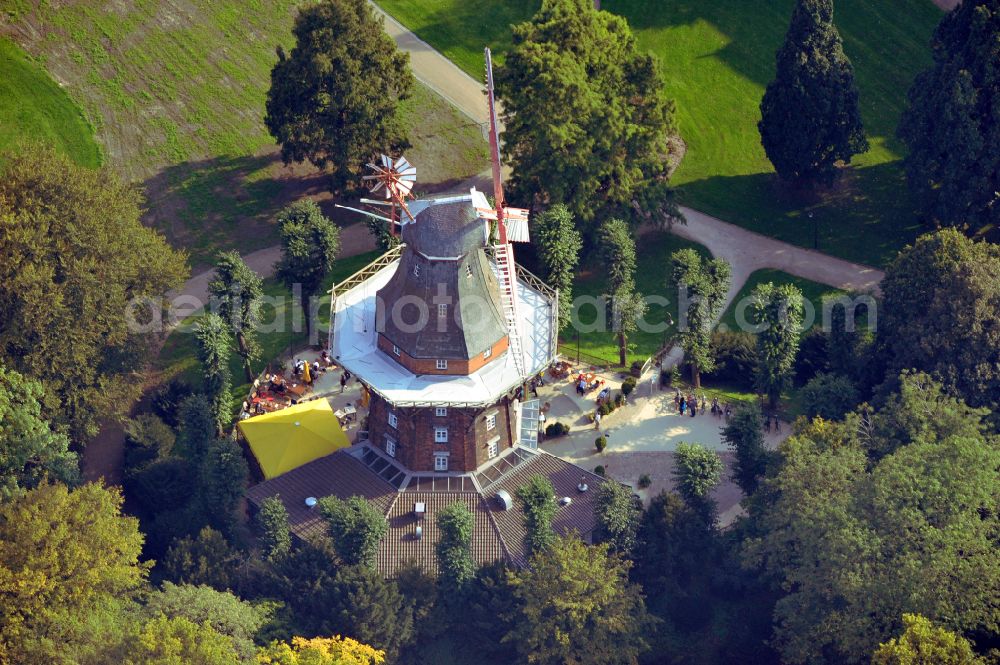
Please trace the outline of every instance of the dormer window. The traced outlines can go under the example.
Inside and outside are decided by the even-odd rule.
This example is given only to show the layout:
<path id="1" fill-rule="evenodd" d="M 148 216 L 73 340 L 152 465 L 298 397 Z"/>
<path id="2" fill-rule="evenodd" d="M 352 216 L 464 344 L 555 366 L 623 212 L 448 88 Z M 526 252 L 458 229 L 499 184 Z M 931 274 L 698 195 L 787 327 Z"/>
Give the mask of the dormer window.
<path id="1" fill-rule="evenodd" d="M 388 413 L 388 424 L 394 429 L 398 428 L 398 416 L 394 413 Z"/>

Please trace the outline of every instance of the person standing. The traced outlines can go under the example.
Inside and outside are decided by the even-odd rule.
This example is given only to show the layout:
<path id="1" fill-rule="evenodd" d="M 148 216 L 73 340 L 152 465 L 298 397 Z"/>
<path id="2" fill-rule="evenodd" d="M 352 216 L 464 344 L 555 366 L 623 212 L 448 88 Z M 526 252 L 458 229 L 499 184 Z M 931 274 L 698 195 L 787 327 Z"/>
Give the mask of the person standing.
<path id="1" fill-rule="evenodd" d="M 341 393 L 343 393 L 345 389 L 348 379 L 346 370 L 342 372 L 340 379 Z"/>
<path id="2" fill-rule="evenodd" d="M 595 412 L 594 421 L 595 425 L 595 429 L 598 430 L 600 429 L 600 424 L 602 417 L 601 413 L 599 410 Z"/>

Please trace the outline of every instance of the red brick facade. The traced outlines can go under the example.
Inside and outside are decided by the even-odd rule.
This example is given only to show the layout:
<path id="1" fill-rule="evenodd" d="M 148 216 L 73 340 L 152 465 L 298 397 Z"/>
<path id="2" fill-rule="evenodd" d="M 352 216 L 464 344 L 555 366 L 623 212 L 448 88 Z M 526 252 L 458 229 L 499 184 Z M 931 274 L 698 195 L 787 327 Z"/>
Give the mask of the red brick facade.
<path id="1" fill-rule="evenodd" d="M 506 335 L 493 345 L 491 352 L 488 356 L 478 355 L 471 359 L 440 358 L 447 361 L 447 369 L 438 369 L 437 364 L 438 359 L 416 358 L 411 356 L 401 349 L 396 353 L 394 349 L 395 345 L 380 332 L 377 339 L 378 348 L 401 365 L 417 375 L 461 375 L 466 376 L 477 371 L 490 362 L 496 359 L 508 349 L 508 339 Z"/>
<path id="2" fill-rule="evenodd" d="M 374 446 L 387 453 L 387 436 L 395 442 L 395 458 L 410 471 L 435 472 L 435 453 L 447 453 L 449 472 L 470 472 L 490 459 L 489 443 L 497 438 L 497 454 L 513 445 L 512 433 L 515 425 L 515 413 L 506 397 L 495 405 L 484 409 L 474 409 L 445 407 L 394 408 L 377 395 L 372 394 L 368 419 L 369 441 Z M 436 442 L 435 428 L 447 428 L 447 443 Z M 495 426 L 488 430 L 490 416 L 495 414 Z M 437 408 L 446 408 L 445 415 L 437 415 Z M 390 422 L 390 416 L 395 416 L 395 428 Z"/>

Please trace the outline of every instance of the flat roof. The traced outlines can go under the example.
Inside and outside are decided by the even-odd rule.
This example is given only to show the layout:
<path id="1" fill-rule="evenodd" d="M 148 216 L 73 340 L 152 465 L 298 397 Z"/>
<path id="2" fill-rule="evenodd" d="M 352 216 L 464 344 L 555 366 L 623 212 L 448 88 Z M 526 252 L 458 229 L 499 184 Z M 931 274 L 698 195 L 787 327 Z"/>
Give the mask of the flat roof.
<path id="1" fill-rule="evenodd" d="M 431 404 L 466 405 L 472 407 L 491 404 L 522 381 L 510 350 L 469 376 L 415 375 L 377 348 L 377 332 L 375 326 L 376 294 L 391 278 L 399 266 L 398 258 L 364 281 L 335 298 L 330 354 L 342 365 L 390 402 L 401 406 Z M 529 377 L 545 369 L 555 356 L 556 320 L 555 303 L 547 296 L 518 277 L 518 308 L 524 367 Z M 490 260 L 490 266 L 496 271 L 495 261 Z"/>

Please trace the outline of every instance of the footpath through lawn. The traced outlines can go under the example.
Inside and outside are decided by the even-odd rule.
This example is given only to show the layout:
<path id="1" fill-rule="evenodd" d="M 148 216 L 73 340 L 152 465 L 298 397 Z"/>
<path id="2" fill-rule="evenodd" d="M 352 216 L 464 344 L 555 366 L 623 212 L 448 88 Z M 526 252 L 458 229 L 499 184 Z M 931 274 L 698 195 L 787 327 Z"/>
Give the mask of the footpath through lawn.
<path id="1" fill-rule="evenodd" d="M 929 38 L 942 13 L 928 0 L 839 0 L 834 17 L 856 69 L 864 120 L 872 145 L 839 184 L 815 198 L 786 190 L 777 181 L 760 145 L 757 127 L 760 99 L 774 72 L 774 54 L 784 37 L 794 0 L 757 3 L 740 0 L 663 0 L 605 0 L 601 8 L 627 17 L 642 46 L 660 56 L 667 93 L 677 102 L 677 121 L 689 149 L 674 179 L 684 203 L 725 220 L 777 238 L 865 264 L 883 266 L 903 244 L 912 240 L 921 230 L 905 186 L 899 161 L 904 151 L 894 134 L 907 90 L 916 73 L 930 62 Z M 483 0 L 425 0 L 417 4 L 406 0 L 380 0 L 379 5 L 477 79 L 482 77 L 482 47 L 489 44 L 501 58 L 510 46 L 510 23 L 529 19 L 540 4 L 537 0 L 515 0 L 499 3 Z"/>

